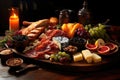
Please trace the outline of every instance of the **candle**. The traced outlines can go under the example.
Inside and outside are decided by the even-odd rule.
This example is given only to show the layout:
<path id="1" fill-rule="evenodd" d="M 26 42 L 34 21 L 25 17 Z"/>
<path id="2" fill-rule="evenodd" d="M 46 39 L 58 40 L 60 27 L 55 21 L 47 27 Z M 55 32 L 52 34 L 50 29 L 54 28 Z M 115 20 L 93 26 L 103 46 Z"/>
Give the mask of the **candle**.
<path id="1" fill-rule="evenodd" d="M 10 10 L 13 11 L 11 13 L 13 14 L 10 15 L 9 22 L 9 30 L 14 32 L 15 31 L 19 30 L 19 18 L 17 14 L 16 12 L 15 14 L 15 9 Z"/>

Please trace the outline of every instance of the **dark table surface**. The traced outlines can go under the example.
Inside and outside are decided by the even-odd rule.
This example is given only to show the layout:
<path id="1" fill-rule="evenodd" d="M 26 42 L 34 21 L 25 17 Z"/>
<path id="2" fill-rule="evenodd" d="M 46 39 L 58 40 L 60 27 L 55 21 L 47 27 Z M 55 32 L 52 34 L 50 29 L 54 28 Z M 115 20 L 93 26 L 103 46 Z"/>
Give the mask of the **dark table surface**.
<path id="1" fill-rule="evenodd" d="M 55 69 L 56 68 L 51 68 L 47 65 L 44 65 L 45 67 L 38 66 L 36 67 L 29 68 L 21 72 L 17 73 L 14 71 L 21 69 L 20 67 L 19 69 L 17 68 L 18 69 L 12 68 L 11 68 L 7 66 L 0 65 L 0 80 L 119 80 L 120 78 L 120 63 L 119 65 L 120 59 L 115 60 L 116 62 L 109 64 L 108 64 L 105 68 L 101 66 L 102 68 L 100 69 L 88 71 L 87 70 L 85 71 L 80 71 L 68 70 L 70 71 L 58 69 L 57 68 Z M 25 66 L 31 63 L 26 63 L 25 61 L 24 66 Z M 76 68 L 75 70 L 77 70 Z"/>
<path id="2" fill-rule="evenodd" d="M 114 65 L 112 66 L 114 67 L 109 68 L 105 70 L 104 68 L 104 70 L 89 72 L 78 72 L 74 73 L 76 72 L 73 73 L 69 72 L 57 71 L 45 69 L 40 68 L 38 69 L 39 68 L 35 69 L 30 69 L 27 71 L 23 73 L 19 74 L 10 74 L 10 76 L 8 72 L 9 70 L 7 67 L 0 67 L 1 70 L 2 68 L 2 70 L 4 69 L 6 70 L 3 70 L 7 72 L 4 72 L 0 73 L 1 74 L 3 75 L 0 75 L 0 80 L 119 80 L 120 78 L 120 68 L 119 68 L 120 66 Z M 6 68 L 8 69 L 6 69 L 5 68 Z"/>

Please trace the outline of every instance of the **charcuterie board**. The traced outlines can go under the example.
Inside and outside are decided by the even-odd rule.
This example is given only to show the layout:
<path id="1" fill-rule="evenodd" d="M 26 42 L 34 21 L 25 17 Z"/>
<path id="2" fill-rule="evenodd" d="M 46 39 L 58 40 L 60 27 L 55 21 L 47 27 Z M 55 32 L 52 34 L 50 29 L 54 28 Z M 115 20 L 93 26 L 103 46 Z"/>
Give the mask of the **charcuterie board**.
<path id="1" fill-rule="evenodd" d="M 43 68 L 46 69 L 50 70 L 53 69 L 51 70 L 66 71 L 75 72 L 79 72 L 84 71 L 82 72 L 86 71 L 84 72 L 89 71 L 96 71 L 106 69 L 115 65 L 119 62 L 120 55 L 119 53 L 120 51 L 118 50 L 119 46 L 115 51 L 110 54 L 112 55 L 109 55 L 105 56 L 107 55 L 102 55 L 102 61 L 98 63 L 87 63 L 85 60 L 77 62 L 63 63 L 57 62 L 53 62 L 49 60 L 41 59 L 35 59 L 31 58 L 26 55 L 22 53 L 15 53 L 16 56 L 22 57 L 25 61 L 38 65 Z"/>
<path id="2" fill-rule="evenodd" d="M 82 24 L 78 23 L 65 23 L 61 25 L 54 24 L 49 22 L 51 20 L 47 19 L 43 19 L 32 23 L 27 27 L 21 29 L 17 32 L 10 33 L 10 34 L 5 36 L 5 37 L 1 42 L 4 47 L 4 45 L 8 48 L 12 48 L 16 50 L 15 55 L 21 57 L 25 59 L 25 61 L 38 65 L 40 65 L 40 67 L 47 67 L 47 69 L 51 68 L 56 69 L 72 71 L 90 71 L 99 70 L 105 67 L 109 67 L 109 66 L 114 64 L 114 63 L 118 62 L 119 58 L 119 47 L 120 47 L 119 43 L 115 42 L 116 41 L 111 41 L 109 37 L 106 32 L 105 25 L 101 24 L 99 24 L 96 26 L 86 25 L 88 26 L 83 26 Z M 6 43 L 7 45 L 7 46 L 5 45 Z"/>

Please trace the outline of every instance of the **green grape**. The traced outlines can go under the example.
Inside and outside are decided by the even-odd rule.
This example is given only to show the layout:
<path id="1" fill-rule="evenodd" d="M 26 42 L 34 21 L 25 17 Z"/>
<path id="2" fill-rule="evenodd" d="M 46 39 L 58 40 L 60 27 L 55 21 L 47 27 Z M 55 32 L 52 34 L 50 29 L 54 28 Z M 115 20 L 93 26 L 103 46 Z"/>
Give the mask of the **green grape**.
<path id="1" fill-rule="evenodd" d="M 93 37 L 95 33 L 92 29 L 90 32 L 91 37 L 92 36 Z"/>
<path id="2" fill-rule="evenodd" d="M 61 57 L 62 59 L 62 57 L 63 56 L 59 55 L 57 57 L 59 61 Z"/>
<path id="3" fill-rule="evenodd" d="M 99 26 L 97 26 L 101 29 L 104 29 L 105 27 L 105 25 L 99 24 Z"/>
<path id="4" fill-rule="evenodd" d="M 56 54 L 61 55 L 63 53 L 60 51 Z"/>
<path id="5" fill-rule="evenodd" d="M 97 31 L 100 29 L 98 27 L 94 27 L 94 30 Z"/>
<path id="6" fill-rule="evenodd" d="M 66 56 L 66 52 L 62 52 L 61 55 L 62 56 Z"/>
<path id="7" fill-rule="evenodd" d="M 87 25 L 85 26 L 85 30 L 87 30 L 88 32 L 89 29 Z"/>
<path id="8" fill-rule="evenodd" d="M 54 61 L 58 61 L 58 54 L 55 54 L 54 59 L 53 57 Z"/>

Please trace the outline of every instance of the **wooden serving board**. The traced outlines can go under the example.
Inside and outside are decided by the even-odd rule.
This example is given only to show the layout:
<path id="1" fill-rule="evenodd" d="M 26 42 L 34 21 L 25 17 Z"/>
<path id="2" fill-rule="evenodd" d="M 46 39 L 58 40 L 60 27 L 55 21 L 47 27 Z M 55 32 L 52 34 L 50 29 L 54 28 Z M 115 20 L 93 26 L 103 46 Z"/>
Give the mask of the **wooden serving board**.
<path id="1" fill-rule="evenodd" d="M 61 70 L 66 71 L 74 72 L 89 71 L 94 71 L 103 69 L 108 68 L 115 65 L 113 64 L 117 64 L 118 61 L 119 63 L 120 57 L 120 51 L 119 50 L 115 52 L 114 51 L 114 55 L 112 52 L 112 55 L 107 56 L 103 55 L 102 57 L 102 61 L 98 63 L 87 63 L 85 60 L 78 62 L 62 63 L 58 62 L 52 62 L 49 60 L 40 60 L 31 58 L 26 55 L 22 53 L 16 53 L 15 52 L 16 56 L 22 57 L 26 62 L 28 62 L 38 65 L 43 68 L 48 69 L 56 70 L 63 71 Z"/>

